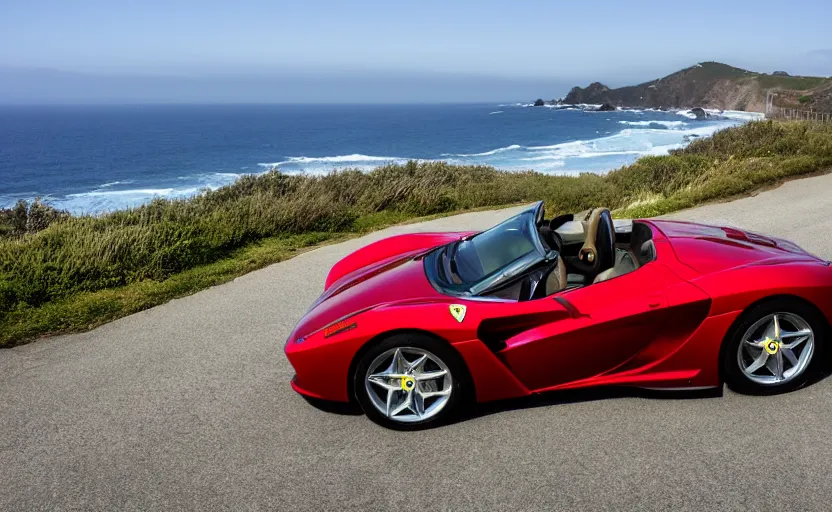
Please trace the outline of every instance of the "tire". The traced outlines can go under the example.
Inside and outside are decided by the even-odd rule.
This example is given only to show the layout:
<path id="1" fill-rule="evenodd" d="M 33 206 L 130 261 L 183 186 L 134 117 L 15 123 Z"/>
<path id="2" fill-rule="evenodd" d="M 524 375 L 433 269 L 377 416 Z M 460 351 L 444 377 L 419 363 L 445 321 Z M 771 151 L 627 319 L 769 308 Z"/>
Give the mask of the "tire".
<path id="1" fill-rule="evenodd" d="M 368 418 L 380 425 L 397 430 L 419 430 L 439 426 L 455 418 L 461 411 L 470 387 L 467 369 L 460 355 L 447 343 L 426 335 L 406 333 L 391 336 L 374 345 L 361 356 L 353 376 L 353 387 L 357 401 Z M 408 370 L 407 366 L 418 362 L 422 356 L 426 356 L 422 364 Z M 392 394 L 389 407 L 390 417 L 386 414 L 388 392 Z M 392 368 L 397 352 L 403 359 L 398 359 L 398 367 Z M 392 377 L 381 376 L 391 373 L 406 377 Z"/>
<path id="2" fill-rule="evenodd" d="M 754 395 L 771 395 L 792 391 L 803 386 L 818 374 L 823 362 L 829 328 L 827 321 L 814 307 L 799 299 L 787 297 L 771 299 L 753 306 L 740 316 L 726 337 L 720 357 L 721 372 L 727 385 L 736 392 Z M 783 340 L 773 337 L 775 316 L 778 322 Z M 807 332 L 806 328 L 811 330 L 811 336 L 793 336 L 798 332 Z"/>

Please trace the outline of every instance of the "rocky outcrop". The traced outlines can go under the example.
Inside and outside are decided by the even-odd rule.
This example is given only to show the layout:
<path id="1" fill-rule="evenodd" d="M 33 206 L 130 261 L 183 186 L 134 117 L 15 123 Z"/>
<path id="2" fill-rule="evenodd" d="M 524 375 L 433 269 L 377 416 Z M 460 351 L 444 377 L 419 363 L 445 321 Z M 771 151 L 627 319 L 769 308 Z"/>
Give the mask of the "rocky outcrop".
<path id="1" fill-rule="evenodd" d="M 540 99 L 538 99 L 534 102 L 533 106 L 537 107 L 542 106 L 546 105 L 545 104 L 544 100 Z"/>
<path id="2" fill-rule="evenodd" d="M 690 110 L 690 113 L 696 116 L 696 120 L 706 120 L 709 116 L 707 112 L 702 108 L 701 107 L 697 107 Z"/>
<path id="3" fill-rule="evenodd" d="M 832 79 L 790 76 L 784 72 L 777 72 L 771 75 L 757 73 L 715 62 L 704 62 L 656 80 L 637 85 L 612 89 L 597 81 L 584 88 L 575 86 L 564 99 L 564 103 L 575 104 L 601 104 L 608 103 L 614 106 L 626 108 L 652 108 L 659 109 L 700 107 L 724 110 L 764 111 L 767 91 L 776 90 L 781 97 L 785 97 L 784 91 L 800 91 L 805 96 L 807 88 L 820 92 L 826 85 L 832 85 Z"/>
<path id="4" fill-rule="evenodd" d="M 604 103 L 596 110 L 599 111 L 615 111 L 616 107 L 609 103 Z"/>
<path id="5" fill-rule="evenodd" d="M 594 82 L 585 88 L 575 87 L 568 93 L 562 102 L 569 104 L 596 104 L 611 103 L 609 96 L 610 88 L 599 82 Z"/>

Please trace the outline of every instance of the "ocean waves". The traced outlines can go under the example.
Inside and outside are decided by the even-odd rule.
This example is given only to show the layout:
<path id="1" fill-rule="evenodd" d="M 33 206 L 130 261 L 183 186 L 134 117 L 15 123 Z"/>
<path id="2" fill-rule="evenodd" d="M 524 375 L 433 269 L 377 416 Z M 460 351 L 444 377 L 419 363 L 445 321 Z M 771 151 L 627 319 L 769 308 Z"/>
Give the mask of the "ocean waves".
<path id="1" fill-rule="evenodd" d="M 418 122 L 419 112 L 411 109 L 391 112 L 389 121 L 376 119 L 354 133 L 343 134 L 338 130 L 324 131 L 325 125 L 314 125 L 292 144 L 285 141 L 295 132 L 289 129 L 252 142 L 252 134 L 226 149 L 216 143 L 193 148 L 184 158 L 175 161 L 178 151 L 157 154 L 152 149 L 145 152 L 146 156 L 136 161 L 123 155 L 112 162 L 95 161 L 100 152 L 75 162 L 74 172 L 85 179 L 71 180 L 75 174 L 61 170 L 48 179 L 34 177 L 15 188 L 0 189 L 0 207 L 9 207 L 17 200 L 39 197 L 56 207 L 78 214 L 103 212 L 138 206 L 156 198 L 181 199 L 231 184 L 242 176 L 274 171 L 286 174 L 321 175 L 344 169 L 368 171 L 387 164 L 402 164 L 412 160 L 423 162 L 443 161 L 452 164 L 489 166 L 508 171 L 531 171 L 562 175 L 574 175 L 585 172 L 603 174 L 648 155 L 662 155 L 721 129 L 757 119 L 759 114 L 715 110 L 707 121 L 693 120 L 689 111 L 665 112 L 647 109 L 589 113 L 580 109 L 524 108 L 528 104 L 505 104 L 495 110 L 494 105 L 449 107 L 447 115 L 436 106 L 424 119 L 440 119 L 431 129 Z M 101 170 L 83 175 L 86 168 Z M 355 126 L 355 120 L 338 126 Z M 55 176 L 65 180 L 58 185 Z"/>
<path id="2" fill-rule="evenodd" d="M 473 153 L 442 153 L 434 158 L 410 158 L 398 156 L 380 156 L 357 154 L 317 157 L 295 156 L 277 162 L 259 164 L 262 168 L 290 174 L 305 174 L 318 175 L 341 169 L 370 170 L 384 164 L 400 164 L 410 160 L 423 161 L 444 161 L 452 164 L 469 165 L 486 165 L 509 171 L 531 171 L 560 174 L 576 174 L 584 172 L 603 173 L 627 164 L 641 156 L 666 154 L 671 150 L 683 147 L 693 139 L 710 135 L 719 129 L 735 123 L 700 123 L 692 126 L 683 121 L 656 120 L 652 121 L 631 121 L 623 120 L 616 123 L 629 126 L 596 138 L 568 141 L 549 145 L 531 146 L 512 144 L 485 151 Z"/>
<path id="3" fill-rule="evenodd" d="M 260 163 L 256 164 L 264 171 L 275 170 L 290 174 L 304 173 L 309 174 L 324 174 L 333 170 L 346 168 L 364 170 L 369 170 L 385 164 L 399 164 L 407 162 L 411 158 L 391 156 L 379 156 L 359 154 L 350 154 L 346 155 L 327 156 L 319 157 L 293 156 L 271 163 Z"/>
<path id="4" fill-rule="evenodd" d="M 176 199 L 186 199 L 207 190 L 213 190 L 232 183 L 245 173 L 214 172 L 180 176 L 172 179 L 162 180 L 157 185 L 151 182 L 143 183 L 133 179 L 112 181 L 101 184 L 91 190 L 60 195 L 42 195 L 41 199 L 57 208 L 70 211 L 75 214 L 90 214 L 136 207 L 149 202 L 155 198 Z M 0 196 L 0 207 L 12 204 L 20 199 L 31 199 L 34 194 L 22 194 L 17 196 Z"/>
<path id="5" fill-rule="evenodd" d="M 490 156 L 505 152 L 517 150 L 522 148 L 522 146 L 514 144 L 506 147 L 503 147 L 488 151 L 479 153 L 467 154 L 454 154 L 444 153 L 440 156 L 447 157 L 447 156 L 454 157 L 481 157 Z"/>
<path id="6" fill-rule="evenodd" d="M 692 128 L 682 121 L 654 121 L 638 122 L 628 121 L 620 123 L 633 126 L 605 136 L 583 140 L 577 140 L 542 146 L 524 146 L 516 144 L 484 152 L 472 154 L 449 154 L 443 155 L 449 163 L 490 165 L 501 169 L 520 171 L 531 170 L 544 173 L 565 174 L 574 174 L 589 172 L 602 174 L 631 162 L 641 156 L 665 155 L 672 150 L 682 148 L 695 138 L 708 136 L 729 124 L 703 124 Z"/>
<path id="7" fill-rule="evenodd" d="M 708 109 L 703 109 L 704 112 L 714 120 L 727 120 L 747 122 L 765 119 L 765 114 L 763 113 L 728 110 Z M 691 119 L 697 119 L 696 115 L 690 110 L 678 110 L 675 114 Z"/>

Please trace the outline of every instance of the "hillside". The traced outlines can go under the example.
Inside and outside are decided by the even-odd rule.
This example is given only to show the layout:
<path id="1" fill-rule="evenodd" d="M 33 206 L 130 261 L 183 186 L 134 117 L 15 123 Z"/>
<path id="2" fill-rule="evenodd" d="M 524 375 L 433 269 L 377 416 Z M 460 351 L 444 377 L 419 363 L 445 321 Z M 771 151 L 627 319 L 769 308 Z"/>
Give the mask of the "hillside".
<path id="1" fill-rule="evenodd" d="M 612 89 L 596 81 L 585 88 L 574 87 L 562 101 L 569 104 L 585 103 L 596 104 L 607 103 L 622 107 L 663 108 L 684 108 L 699 107 L 764 112 L 767 91 L 777 92 L 775 105 L 793 108 L 801 108 L 832 112 L 832 78 L 791 76 L 783 74 L 768 74 L 758 73 L 715 62 L 704 62 L 652 81 L 637 85 Z"/>

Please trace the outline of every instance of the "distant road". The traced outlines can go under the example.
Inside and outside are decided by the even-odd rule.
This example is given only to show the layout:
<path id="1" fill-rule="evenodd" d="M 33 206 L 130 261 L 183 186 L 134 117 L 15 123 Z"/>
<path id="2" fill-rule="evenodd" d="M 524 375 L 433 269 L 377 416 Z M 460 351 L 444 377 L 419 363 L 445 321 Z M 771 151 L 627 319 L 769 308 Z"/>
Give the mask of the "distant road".
<path id="1" fill-rule="evenodd" d="M 288 387 L 293 371 L 281 351 L 290 330 L 321 291 L 327 270 L 341 257 L 370 241 L 405 231 L 484 229 L 513 213 L 516 209 L 475 213 L 389 229 L 340 244 L 322 247 L 219 286 L 80 334 L 51 339 L 0 352 L 0 510 L 70 509 L 143 510 L 469 510 L 829 510 L 832 496 L 832 380 L 827 379 L 792 394 L 766 398 L 740 396 L 727 391 L 723 397 L 690 399 L 624 397 L 608 392 L 562 396 L 561 403 L 518 403 L 483 410 L 481 415 L 447 427 L 416 433 L 399 433 L 379 428 L 361 416 L 327 413 L 311 407 Z M 683 212 L 673 217 L 731 224 L 792 239 L 818 255 L 832 260 L 832 175 L 791 182 L 755 197 Z"/>

